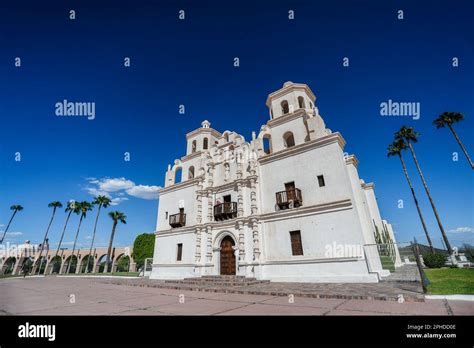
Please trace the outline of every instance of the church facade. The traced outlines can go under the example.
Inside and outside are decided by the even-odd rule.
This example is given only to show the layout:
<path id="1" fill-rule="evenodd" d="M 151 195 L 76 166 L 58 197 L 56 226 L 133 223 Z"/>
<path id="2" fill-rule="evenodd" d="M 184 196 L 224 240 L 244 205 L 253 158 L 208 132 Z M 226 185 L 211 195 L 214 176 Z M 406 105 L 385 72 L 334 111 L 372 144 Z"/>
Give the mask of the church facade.
<path id="1" fill-rule="evenodd" d="M 248 141 L 241 135 L 231 131 L 220 132 L 212 128 L 208 121 L 203 121 L 201 127 L 186 135 L 187 154 L 168 166 L 164 186 L 160 191 L 153 265 L 150 279 L 177 279 L 215 275 L 234 275 L 285 282 L 377 282 L 390 272 L 382 268 L 377 242 L 384 239 L 396 244 L 391 225 L 381 218 L 372 183 L 365 183 L 358 175 L 358 162 L 355 156 L 344 152 L 345 142 L 341 134 L 328 129 L 315 104 L 316 98 L 308 85 L 286 82 L 283 87 L 268 96 L 269 121 Z M 397 247 L 393 263 L 400 263 Z"/>

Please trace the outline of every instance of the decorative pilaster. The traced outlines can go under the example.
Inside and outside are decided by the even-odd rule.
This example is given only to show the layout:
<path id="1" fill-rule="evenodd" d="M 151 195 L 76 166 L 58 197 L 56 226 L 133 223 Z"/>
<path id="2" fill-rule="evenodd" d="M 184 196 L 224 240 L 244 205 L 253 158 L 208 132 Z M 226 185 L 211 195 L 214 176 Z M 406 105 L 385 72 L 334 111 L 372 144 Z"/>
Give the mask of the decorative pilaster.
<path id="1" fill-rule="evenodd" d="M 196 264 L 200 262 L 201 256 L 201 232 L 202 234 L 201 228 L 196 228 L 196 243 L 195 258 L 195 262 Z"/>
<path id="2" fill-rule="evenodd" d="M 213 194 L 211 190 L 210 189 L 207 193 L 208 203 L 208 213 L 207 220 L 208 222 L 212 222 L 213 220 Z"/>
<path id="3" fill-rule="evenodd" d="M 256 219 L 251 219 L 250 222 L 251 222 L 253 239 L 253 259 L 254 261 L 258 261 L 260 256 L 259 235 L 258 224 L 258 220 Z"/>
<path id="4" fill-rule="evenodd" d="M 242 164 L 242 155 L 241 155 L 237 157 L 237 166 L 236 173 L 237 179 L 241 179 L 243 177 Z"/>
<path id="5" fill-rule="evenodd" d="M 207 252 L 206 256 L 207 258 L 207 263 L 211 263 L 212 259 L 213 252 L 212 247 L 212 228 L 211 226 L 207 226 Z"/>
<path id="6" fill-rule="evenodd" d="M 244 214 L 244 209 L 243 190 L 243 186 L 241 182 L 237 182 L 237 215 L 238 217 L 242 217 Z"/>
<path id="7" fill-rule="evenodd" d="M 249 171 L 251 176 L 252 176 L 250 180 L 251 188 L 250 196 L 251 200 L 251 214 L 253 215 L 258 214 L 257 197 L 256 187 L 257 181 L 257 155 L 254 151 L 251 153 L 250 164 L 250 169 Z"/>
<path id="8" fill-rule="evenodd" d="M 253 215 L 258 214 L 257 198 L 256 187 L 256 178 L 252 178 L 250 181 L 251 185 L 250 200 L 251 198 L 251 214 Z"/>
<path id="9" fill-rule="evenodd" d="M 237 225 L 239 240 L 238 238 L 239 247 L 238 245 L 239 251 L 239 259 L 240 261 L 244 261 L 245 259 L 245 240 L 244 227 L 244 223 L 243 221 L 239 221 L 238 220 Z"/>
<path id="10" fill-rule="evenodd" d="M 202 194 L 199 190 L 197 193 L 197 211 L 196 220 L 197 224 L 200 224 L 202 221 Z"/>

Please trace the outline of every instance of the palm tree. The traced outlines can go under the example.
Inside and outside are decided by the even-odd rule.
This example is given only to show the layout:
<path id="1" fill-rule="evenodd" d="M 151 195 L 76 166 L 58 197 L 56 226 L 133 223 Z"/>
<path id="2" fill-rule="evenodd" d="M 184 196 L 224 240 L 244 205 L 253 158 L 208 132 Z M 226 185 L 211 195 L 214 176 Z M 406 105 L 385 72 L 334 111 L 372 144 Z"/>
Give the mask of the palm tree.
<path id="1" fill-rule="evenodd" d="M 437 221 L 440 230 L 444 241 L 448 250 L 449 254 L 452 255 L 452 249 L 439 216 L 425 179 L 422 172 L 416 156 L 415 152 L 411 143 L 416 143 L 418 139 L 419 135 L 412 127 L 402 126 L 400 130 L 395 133 L 396 140 L 404 140 L 410 150 L 423 184 L 431 205 Z"/>
<path id="2" fill-rule="evenodd" d="M 106 263 L 104 269 L 104 273 L 107 273 L 108 271 L 109 262 L 112 248 L 113 241 L 115 233 L 116 227 L 119 221 L 124 224 L 126 224 L 126 216 L 124 213 L 117 211 L 113 211 L 108 214 L 113 220 L 113 225 L 109 243 L 107 254 Z"/>
<path id="3" fill-rule="evenodd" d="M 474 169 L 474 165 L 467 152 L 463 144 L 459 138 L 453 127 L 453 124 L 464 120 L 464 116 L 458 112 L 445 112 L 436 119 L 433 122 L 437 129 L 443 128 L 446 126 L 448 126 L 460 146 L 466 157 L 472 169 Z"/>
<path id="4" fill-rule="evenodd" d="M 401 139 L 396 141 L 389 145 L 388 150 L 387 156 L 390 157 L 394 156 L 398 156 L 401 162 L 403 170 L 411 191 L 422 225 L 424 231 L 431 251 L 434 254 L 434 250 L 431 239 L 429 235 L 428 231 L 417 200 L 416 195 L 409 176 L 407 170 L 403 157 L 401 152 L 408 147 L 406 143 Z"/>
<path id="5" fill-rule="evenodd" d="M 72 213 L 76 208 L 76 203 L 74 200 L 70 200 L 67 204 L 67 206 L 65 210 L 65 212 L 69 212 L 68 213 L 64 226 L 60 239 L 55 255 L 52 259 L 52 260 L 56 259 L 57 256 L 62 244 L 63 239 L 68 223 L 70 217 Z M 51 267 L 51 274 L 53 270 L 53 267 Z"/>
<path id="6" fill-rule="evenodd" d="M 92 204 L 86 201 L 81 201 L 83 202 L 76 203 L 73 212 L 77 214 L 80 214 L 80 219 L 75 238 L 71 255 L 69 259 L 69 261 L 66 273 L 67 274 L 69 273 L 72 260 L 73 256 L 74 258 L 74 253 L 76 244 L 80 229 L 83 218 L 85 218 L 88 211 L 92 210 Z M 76 263 L 76 267 L 78 266 Z"/>
<path id="7" fill-rule="evenodd" d="M 87 265 L 84 273 L 88 273 L 88 269 L 89 267 L 92 250 L 95 238 L 96 233 L 96 229 L 100 212 L 100 211 L 102 207 L 106 208 L 111 204 L 111 200 L 108 196 L 98 195 L 94 200 L 92 203 L 93 205 L 97 205 L 98 209 L 95 221 L 93 234 L 87 261 Z M 92 260 L 92 265 L 94 265 L 94 260 Z"/>
<path id="8" fill-rule="evenodd" d="M 23 210 L 23 207 L 20 205 L 13 205 L 9 208 L 14 211 L 7 225 L 1 240 L 0 239 L 0 244 L 4 242 L 3 241 L 5 237 L 11 223 L 17 212 Z"/>
<path id="9" fill-rule="evenodd" d="M 35 274 L 37 269 L 38 263 L 40 263 L 39 268 L 39 273 L 41 272 L 41 268 L 42 266 L 43 260 L 41 259 L 43 250 L 44 250 L 44 246 L 46 242 L 49 231 L 55 216 L 56 210 L 57 208 L 61 208 L 62 207 L 62 203 L 58 201 L 54 201 L 50 203 L 49 202 L 48 207 L 53 208 L 53 210 L 51 218 L 44 236 L 43 242 L 41 245 L 40 251 L 38 259 L 38 262 L 36 262 L 33 268 L 32 273 Z"/>

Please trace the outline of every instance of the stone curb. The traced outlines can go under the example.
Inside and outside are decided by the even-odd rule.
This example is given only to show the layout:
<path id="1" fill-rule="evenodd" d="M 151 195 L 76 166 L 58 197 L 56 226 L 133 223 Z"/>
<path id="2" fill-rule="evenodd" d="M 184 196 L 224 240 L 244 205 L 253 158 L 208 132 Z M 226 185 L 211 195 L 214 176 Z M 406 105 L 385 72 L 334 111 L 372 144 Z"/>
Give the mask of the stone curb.
<path id="1" fill-rule="evenodd" d="M 470 301 L 474 301 L 474 295 L 467 295 L 459 294 L 456 294 L 452 295 L 425 295 L 425 299 L 440 299 L 453 300 Z"/>

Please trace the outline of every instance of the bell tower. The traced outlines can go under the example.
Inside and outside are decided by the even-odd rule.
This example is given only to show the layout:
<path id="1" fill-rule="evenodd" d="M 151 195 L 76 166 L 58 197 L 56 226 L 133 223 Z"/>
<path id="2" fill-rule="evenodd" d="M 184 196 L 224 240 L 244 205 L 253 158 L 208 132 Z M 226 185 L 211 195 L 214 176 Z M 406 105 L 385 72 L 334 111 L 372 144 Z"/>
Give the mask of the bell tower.
<path id="1" fill-rule="evenodd" d="M 332 132 L 326 128 L 325 124 L 319 113 L 318 109 L 315 105 L 316 97 L 308 86 L 309 85 L 296 83 L 289 81 L 284 83 L 283 87 L 276 91 L 268 95 L 266 104 L 269 109 L 270 119 L 265 126 L 262 127 L 259 136 L 261 143 L 260 147 L 263 153 L 267 154 L 284 150 L 327 135 Z"/>
<path id="2" fill-rule="evenodd" d="M 271 119 L 274 119 L 291 114 L 298 110 L 304 109 L 308 114 L 312 114 L 314 111 L 316 97 L 311 90 L 306 84 L 300 84 L 289 81 L 284 83 L 282 88 L 270 94 L 267 99 L 266 104 L 269 109 Z"/>

